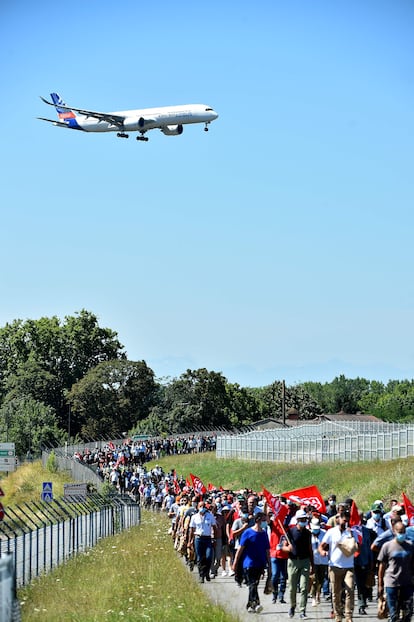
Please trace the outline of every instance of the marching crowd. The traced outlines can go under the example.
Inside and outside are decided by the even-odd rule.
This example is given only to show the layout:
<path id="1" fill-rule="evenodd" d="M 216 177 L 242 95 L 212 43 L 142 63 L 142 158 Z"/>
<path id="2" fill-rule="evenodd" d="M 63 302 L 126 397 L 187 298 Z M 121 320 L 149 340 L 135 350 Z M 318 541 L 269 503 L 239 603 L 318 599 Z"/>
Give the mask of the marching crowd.
<path id="1" fill-rule="evenodd" d="M 116 445 L 112 442 L 106 443 L 101 449 L 97 444 L 93 449 L 87 448 L 83 451 L 76 451 L 73 456 L 75 459 L 90 465 L 99 464 L 102 466 L 107 466 L 113 463 L 123 464 L 132 467 L 135 465 L 142 464 L 152 460 L 159 460 L 162 456 L 167 456 L 197 453 L 216 450 L 216 436 L 209 434 L 191 434 L 186 436 L 180 436 L 161 438 L 151 438 L 139 440 L 125 439 L 121 445 Z"/>
<path id="2" fill-rule="evenodd" d="M 376 499 L 367 513 L 359 512 L 351 498 L 338 503 L 334 493 L 324 501 L 322 507 L 298 496 L 274 496 L 264 490 L 260 495 L 244 489 L 238 492 L 200 489 L 197 482 L 190 482 L 172 472 L 165 474 L 160 465 L 148 470 L 145 463 L 166 453 L 209 451 L 214 445 L 214 439 L 193 436 L 162 445 L 151 442 L 126 442 L 120 446 L 109 444 L 103 448 L 75 455 L 78 460 L 97 465 L 98 473 L 122 493 L 130 494 L 147 509 L 166 512 L 171 522 L 170 531 L 176 549 L 185 559 L 191 571 L 197 566 L 199 582 L 209 581 L 218 576 L 232 576 L 239 586 L 248 585 L 247 611 L 259 614 L 263 608 L 260 602 L 258 586 L 262 577 L 266 579 L 265 592 L 272 594 L 273 602 L 288 603 L 290 619 L 298 613 L 300 619 L 306 619 L 308 601 L 316 608 L 323 599 L 331 602 L 331 618 L 337 622 L 352 622 L 356 595 L 359 615 L 365 615 L 368 604 L 376 600 L 378 604 L 378 614 L 392 622 L 410 622 L 413 612 L 414 562 L 414 508 L 393 499 L 386 509 L 382 500 Z"/>
<path id="3" fill-rule="evenodd" d="M 258 613 L 262 611 L 258 588 L 260 578 L 266 577 L 265 592 L 273 594 L 273 602 L 289 603 L 289 617 L 293 618 L 297 611 L 300 619 L 306 619 L 309 599 L 312 607 L 317 607 L 323 599 L 331 601 L 331 618 L 337 622 L 352 622 L 354 610 L 354 593 L 356 588 L 359 615 L 365 615 L 369 603 L 377 599 L 379 608 L 389 607 L 383 617 L 389 617 L 392 622 L 410 622 L 413 611 L 414 544 L 414 527 L 409 525 L 403 506 L 396 500 L 392 500 L 389 508 L 384 508 L 382 500 L 376 500 L 366 514 L 359 512 L 351 499 L 338 503 L 334 494 L 326 500 L 326 512 L 322 513 L 310 504 L 302 504 L 297 498 L 289 499 L 242 491 L 237 494 L 215 491 L 198 496 L 191 489 L 178 495 L 166 494 L 161 507 L 166 510 L 171 521 L 171 532 L 176 550 L 184 556 L 191 570 L 197 565 L 200 582 L 209 581 L 217 576 L 233 576 L 240 587 L 245 583 L 248 588 L 247 611 Z"/>

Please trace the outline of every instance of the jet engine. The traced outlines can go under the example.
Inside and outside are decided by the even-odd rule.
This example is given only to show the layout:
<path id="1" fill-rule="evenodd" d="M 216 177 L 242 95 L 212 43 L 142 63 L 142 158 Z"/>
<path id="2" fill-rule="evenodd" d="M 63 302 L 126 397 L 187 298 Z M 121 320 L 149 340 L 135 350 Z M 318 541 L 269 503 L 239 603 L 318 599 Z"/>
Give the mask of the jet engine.
<path id="1" fill-rule="evenodd" d="M 128 117 L 123 121 L 122 129 L 126 131 L 146 131 L 149 129 L 153 129 L 156 125 L 156 120 L 152 118 L 145 119 L 142 117 L 136 118 L 138 117 Z"/>
<path id="2" fill-rule="evenodd" d="M 172 125 L 164 126 L 160 129 L 165 135 L 170 136 L 181 135 L 183 132 L 183 127 L 182 123 L 177 125 Z"/>

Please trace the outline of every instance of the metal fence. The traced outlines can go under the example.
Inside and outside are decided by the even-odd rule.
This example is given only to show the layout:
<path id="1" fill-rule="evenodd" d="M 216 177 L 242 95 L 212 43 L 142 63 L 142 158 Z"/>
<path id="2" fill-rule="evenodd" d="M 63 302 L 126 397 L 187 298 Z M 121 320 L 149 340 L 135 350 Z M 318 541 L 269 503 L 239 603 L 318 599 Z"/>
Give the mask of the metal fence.
<path id="1" fill-rule="evenodd" d="M 216 454 L 217 458 L 234 458 L 251 461 L 295 462 L 300 463 L 345 461 L 346 462 L 384 460 L 414 456 L 414 425 L 343 421 L 342 423 L 326 422 L 317 425 L 313 424 L 299 425 L 291 428 L 277 429 L 267 429 L 263 431 L 252 431 L 237 435 L 219 435 L 217 439 Z"/>
<path id="2" fill-rule="evenodd" d="M 59 471 L 69 471 L 73 480 L 80 483 L 93 484 L 95 488 L 99 491 L 104 483 L 102 479 L 96 474 L 96 469 L 84 463 L 67 456 L 61 448 L 57 448 L 53 450 Z M 47 461 L 51 452 L 43 451 L 42 454 L 42 463 L 44 468 L 46 467 Z"/>
<path id="3" fill-rule="evenodd" d="M 100 539 L 117 534 L 140 523 L 140 506 L 128 496 L 116 496 L 108 498 L 95 493 L 84 498 L 54 499 L 50 502 L 33 502 L 5 509 L 5 518 L 0 524 L 0 558 L 9 553 L 13 555 L 17 586 L 25 585 L 35 577 L 51 570 L 76 554 L 96 545 Z"/>

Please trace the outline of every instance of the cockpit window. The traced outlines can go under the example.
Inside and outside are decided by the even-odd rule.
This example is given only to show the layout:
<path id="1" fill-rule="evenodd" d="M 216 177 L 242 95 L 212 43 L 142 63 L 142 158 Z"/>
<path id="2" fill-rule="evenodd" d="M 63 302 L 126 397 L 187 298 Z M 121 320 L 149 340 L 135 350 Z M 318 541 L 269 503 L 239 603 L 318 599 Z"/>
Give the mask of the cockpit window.
<path id="1" fill-rule="evenodd" d="M 206 108 L 206 111 L 213 111 L 213 109 L 211 108 Z"/>

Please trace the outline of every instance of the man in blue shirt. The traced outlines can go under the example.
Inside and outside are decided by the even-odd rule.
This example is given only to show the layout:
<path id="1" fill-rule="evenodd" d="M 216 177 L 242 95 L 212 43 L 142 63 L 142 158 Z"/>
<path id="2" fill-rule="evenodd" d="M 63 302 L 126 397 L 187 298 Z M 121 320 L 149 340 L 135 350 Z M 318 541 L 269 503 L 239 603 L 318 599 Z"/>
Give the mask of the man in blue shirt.
<path id="1" fill-rule="evenodd" d="M 249 592 L 248 602 L 246 607 L 248 612 L 253 612 L 260 613 L 263 609 L 259 599 L 258 586 L 261 577 L 266 567 L 270 573 L 270 545 L 267 532 L 268 523 L 265 513 L 259 512 L 254 515 L 254 526 L 245 530 L 241 536 L 239 549 L 238 547 L 233 566 L 233 570 L 237 570 L 237 565 L 241 562 L 248 586 Z"/>

